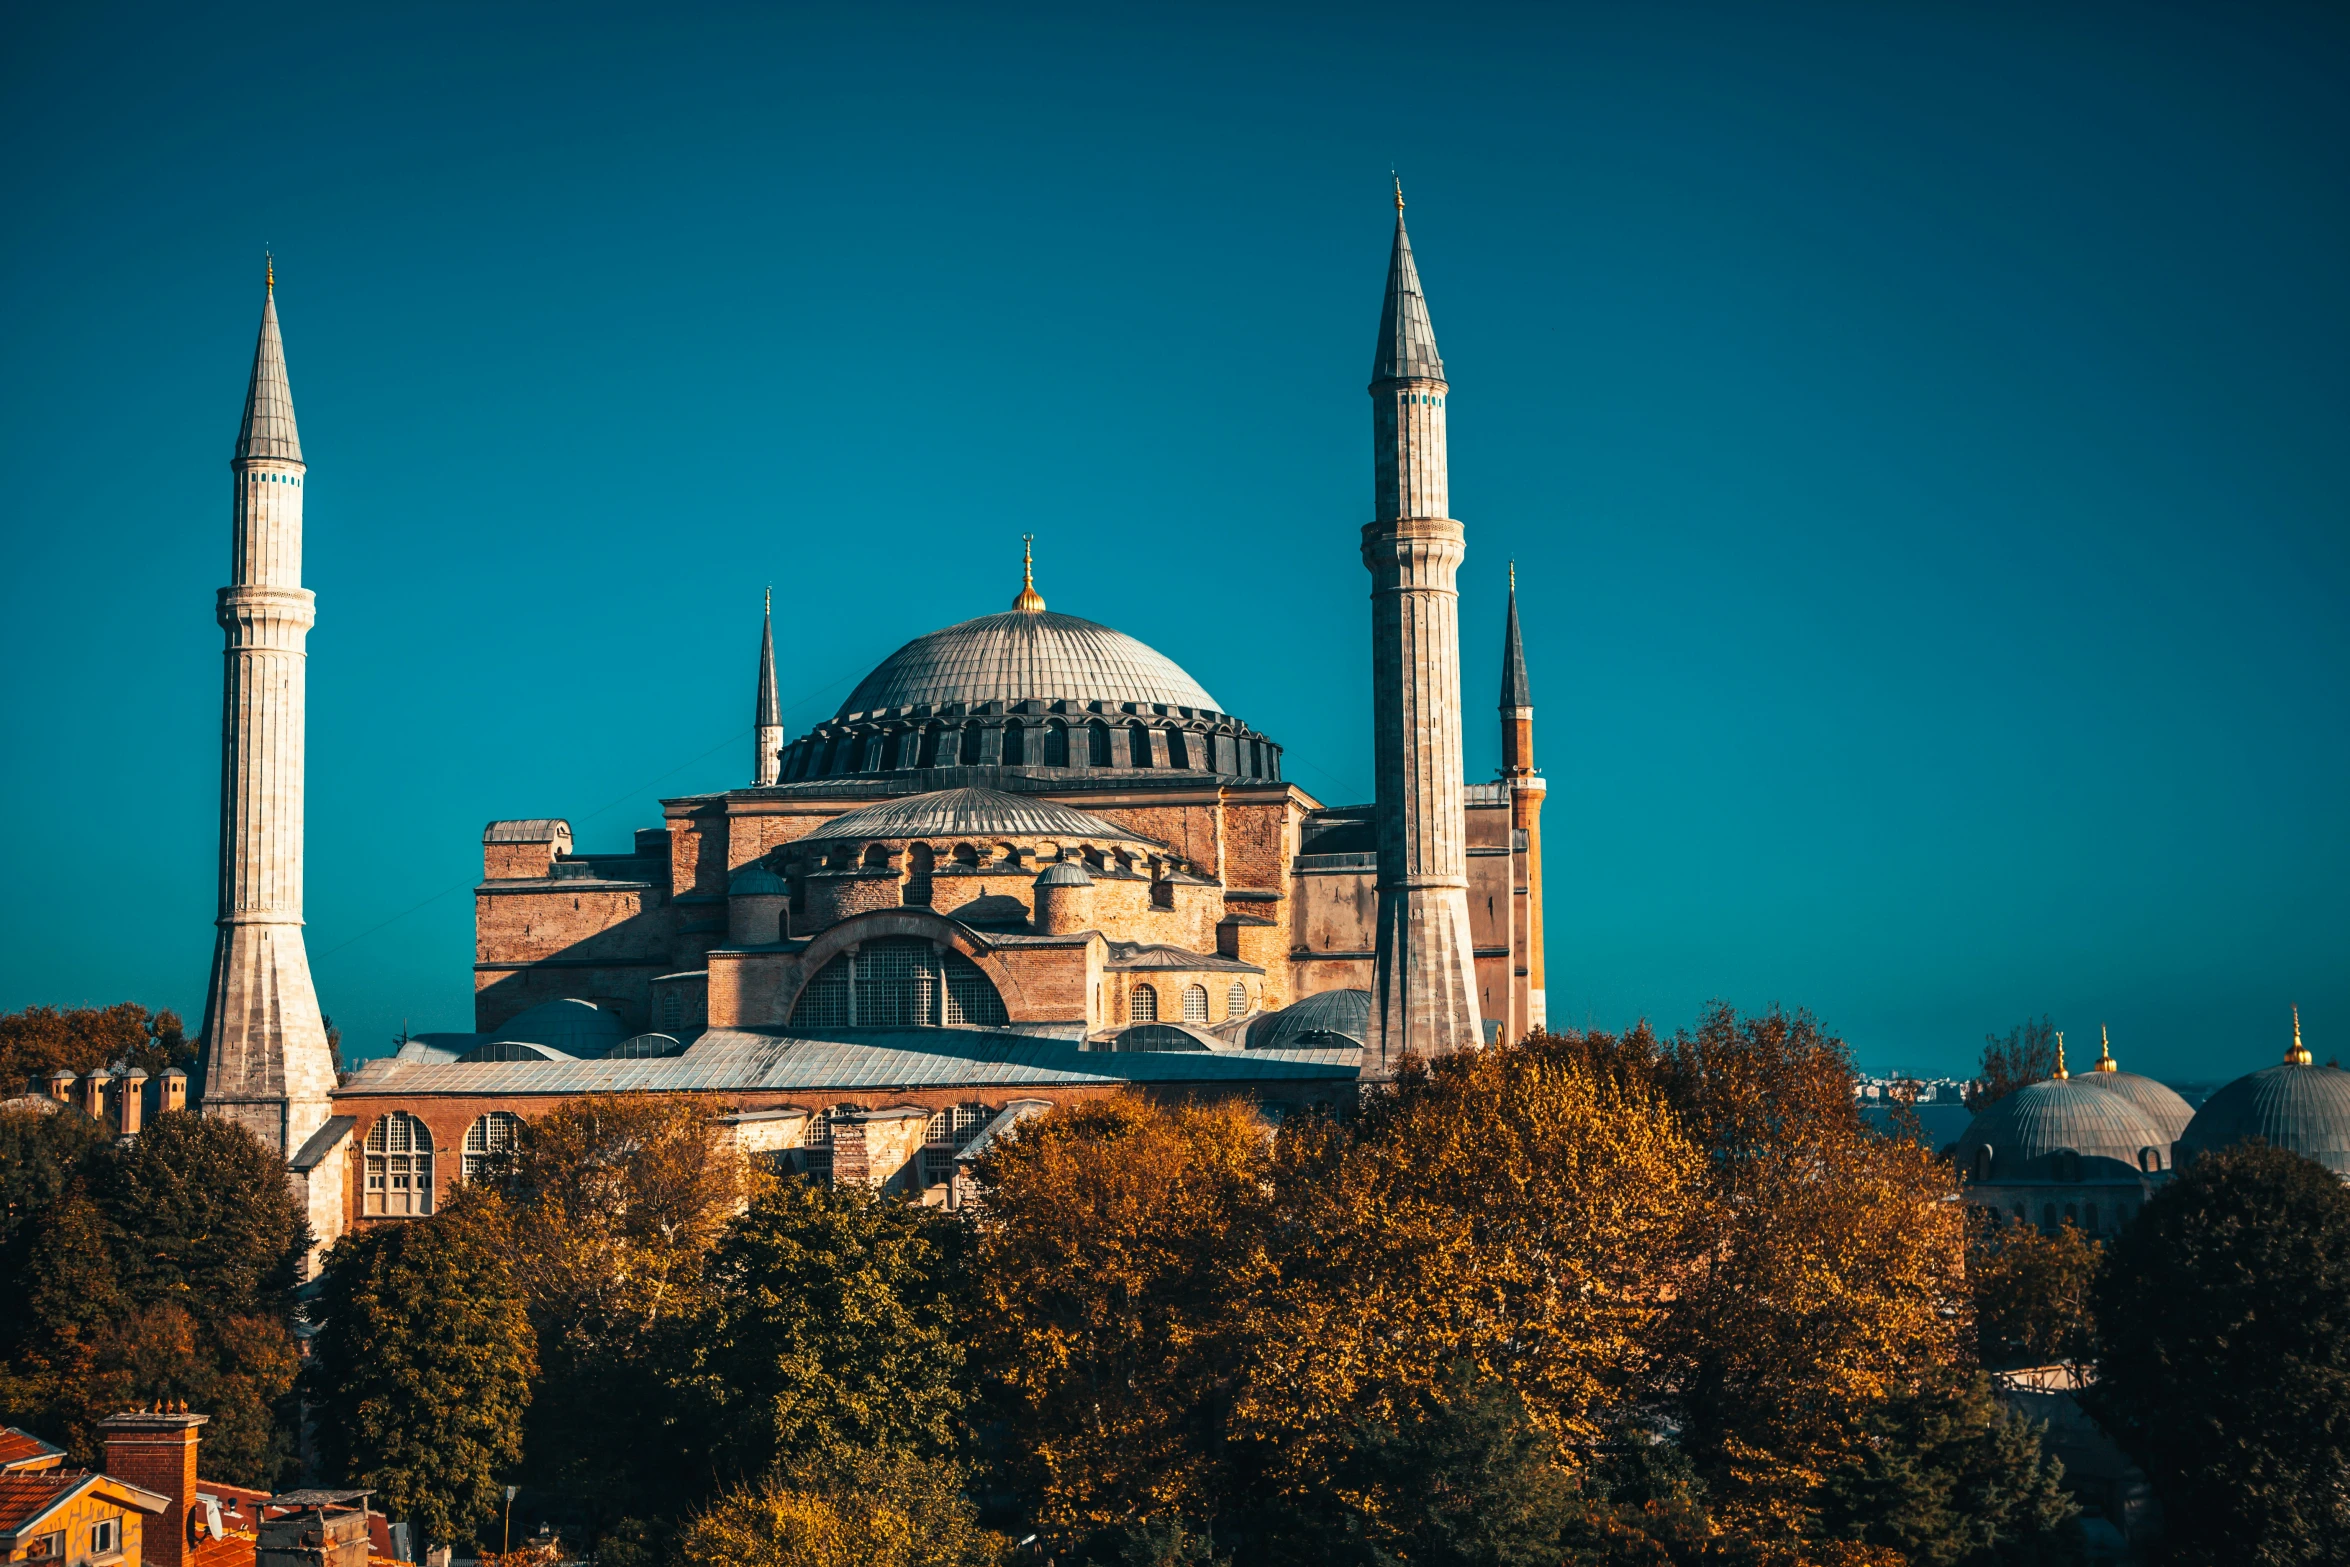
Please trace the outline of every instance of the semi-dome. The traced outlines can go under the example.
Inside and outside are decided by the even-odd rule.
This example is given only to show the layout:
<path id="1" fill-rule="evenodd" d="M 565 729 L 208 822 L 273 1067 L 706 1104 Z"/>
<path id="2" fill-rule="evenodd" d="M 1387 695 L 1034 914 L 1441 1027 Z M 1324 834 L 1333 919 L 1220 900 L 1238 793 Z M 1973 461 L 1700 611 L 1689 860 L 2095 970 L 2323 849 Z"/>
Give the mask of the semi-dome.
<path id="1" fill-rule="evenodd" d="M 975 618 L 914 639 L 889 656 L 853 690 L 836 715 L 841 720 L 896 708 L 1049 699 L 1182 707 L 1201 712 L 1221 712 L 1214 698 L 1174 661 L 1135 638 L 1092 621 L 1056 612 L 1017 610 Z"/>
<path id="2" fill-rule="evenodd" d="M 2350 1072 L 2331 1066 L 2288 1062 L 2243 1076 L 2217 1090 L 2196 1113 L 2178 1140 L 2180 1159 L 2256 1138 L 2311 1158 L 2350 1179 Z"/>
<path id="3" fill-rule="evenodd" d="M 1102 818 L 1046 799 L 1011 795 L 977 786 L 930 792 L 891 800 L 842 814 L 808 835 L 807 841 L 1020 837 L 1148 843 L 1153 842 Z"/>
<path id="4" fill-rule="evenodd" d="M 575 1058 L 599 1057 L 610 1045 L 619 1041 L 626 1033 L 618 1017 L 585 1000 L 566 998 L 532 1007 L 489 1032 L 490 1039 L 502 1042 L 519 1042 L 547 1046 Z"/>
<path id="5" fill-rule="evenodd" d="M 1368 989 L 1341 989 L 1315 993 L 1257 1020 L 1248 1030 L 1246 1048 L 1257 1050 L 1363 1045 L 1369 1035 L 1372 995 Z"/>
<path id="6" fill-rule="evenodd" d="M 2010 1184 L 2064 1179 L 2096 1179 L 2150 1173 L 2167 1166 L 2170 1137 L 2129 1099 L 2076 1078 L 2060 1077 L 2028 1085 L 1989 1106 L 1974 1118 L 1954 1149 L 1957 1161 L 1976 1181 Z M 2076 1156 L 2083 1164 L 2077 1173 L 2059 1167 L 2060 1156 Z M 2090 1161 L 2111 1161 L 2125 1169 L 2099 1168 Z"/>

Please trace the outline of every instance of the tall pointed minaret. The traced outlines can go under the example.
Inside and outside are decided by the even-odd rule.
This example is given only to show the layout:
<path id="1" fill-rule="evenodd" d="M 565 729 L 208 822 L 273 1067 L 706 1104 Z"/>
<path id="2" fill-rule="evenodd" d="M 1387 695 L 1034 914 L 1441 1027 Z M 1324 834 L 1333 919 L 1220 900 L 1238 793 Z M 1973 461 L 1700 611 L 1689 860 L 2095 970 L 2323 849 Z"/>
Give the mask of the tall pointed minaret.
<path id="1" fill-rule="evenodd" d="M 1375 519 L 1362 530 L 1362 555 L 1373 578 L 1374 755 L 1379 876 L 1374 989 L 1375 1073 L 1392 1072 L 1407 1052 L 1425 1059 L 1482 1043 L 1467 898 L 1461 691 L 1456 573 L 1465 553 L 1465 529 L 1448 515 L 1445 403 L 1448 390 L 1407 234 L 1398 184 L 1393 247 L 1373 373 Z"/>
<path id="2" fill-rule="evenodd" d="M 314 596 L 299 585 L 305 475 L 274 303 L 273 266 L 233 465 L 231 584 L 217 593 L 217 618 L 226 635 L 222 748 L 218 928 L 203 1028 L 202 1113 L 243 1122 L 282 1154 L 291 1155 L 328 1119 L 335 1075 L 303 939 L 304 778 L 307 632 L 314 623 Z"/>
<path id="3" fill-rule="evenodd" d="M 1543 941 L 1543 876 L 1540 817 L 1547 785 L 1534 764 L 1533 706 L 1522 644 L 1513 560 L 1510 566 L 1503 675 L 1499 706 L 1502 728 L 1502 779 L 1510 791 L 1513 830 L 1524 835 L 1524 846 L 1517 861 L 1526 877 L 1522 890 L 1524 917 L 1522 930 L 1513 933 L 1519 964 L 1513 979 L 1513 1035 L 1546 1027 L 1545 963 Z"/>
<path id="4" fill-rule="evenodd" d="M 778 701 L 772 631 L 772 591 L 769 587 L 764 608 L 755 715 L 754 787 L 776 784 L 780 773 L 780 757 L 784 742 Z"/>

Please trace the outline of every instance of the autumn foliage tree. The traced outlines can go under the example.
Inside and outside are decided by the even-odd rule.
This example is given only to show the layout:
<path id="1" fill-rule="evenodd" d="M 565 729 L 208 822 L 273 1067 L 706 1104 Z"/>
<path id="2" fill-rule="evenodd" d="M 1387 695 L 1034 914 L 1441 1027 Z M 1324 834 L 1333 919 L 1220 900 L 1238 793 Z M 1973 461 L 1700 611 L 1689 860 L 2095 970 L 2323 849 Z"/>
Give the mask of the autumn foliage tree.
<path id="1" fill-rule="evenodd" d="M 0 1014 L 0 1099 L 24 1091 L 31 1081 L 63 1069 L 82 1075 L 120 1060 L 156 1075 L 169 1067 L 192 1068 L 196 1057 L 195 1045 L 185 1037 L 183 1021 L 171 1010 L 152 1011 L 136 1003 L 126 1002 L 102 1008 L 30 1007 L 16 1013 Z"/>
<path id="2" fill-rule="evenodd" d="M 2090 1293 L 2100 1260 L 2099 1248 L 2070 1223 L 2047 1235 L 2029 1224 L 1998 1224 L 1978 1210 L 1969 1243 L 1968 1270 L 1980 1360 L 1994 1369 L 2053 1364 L 2086 1365 L 2094 1355 Z"/>

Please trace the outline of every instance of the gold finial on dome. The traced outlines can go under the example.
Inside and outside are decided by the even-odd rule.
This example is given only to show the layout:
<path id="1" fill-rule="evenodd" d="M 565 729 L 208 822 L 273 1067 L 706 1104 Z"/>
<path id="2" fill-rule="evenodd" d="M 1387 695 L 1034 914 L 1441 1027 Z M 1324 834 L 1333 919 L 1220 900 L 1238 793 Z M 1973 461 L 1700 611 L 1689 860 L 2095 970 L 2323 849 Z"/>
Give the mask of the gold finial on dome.
<path id="1" fill-rule="evenodd" d="M 1400 217 L 1405 208 L 1405 202 L 1401 192 L 1400 176 L 1391 171 L 1391 177 L 1394 181 L 1394 193 L 1395 207 Z"/>
<path id="2" fill-rule="evenodd" d="M 2293 1027 L 2293 1044 L 2284 1059 L 2286 1064 L 2306 1066 L 2313 1064 L 2313 1056 L 2303 1043 L 2299 1021 L 2297 1003 L 2292 1007 Z"/>
<path id="3" fill-rule="evenodd" d="M 274 292 L 274 259 L 272 254 L 265 249 L 265 291 Z"/>
<path id="4" fill-rule="evenodd" d="M 2057 1058 L 2052 1080 L 2068 1080 L 2070 1075 L 2065 1063 L 2064 1033 L 2060 1030 L 2055 1032 Z"/>
<path id="5" fill-rule="evenodd" d="M 2101 1054 L 2094 1066 L 2094 1070 L 2105 1073 L 2118 1072 L 2118 1065 L 2111 1053 L 2109 1034 L 2105 1024 L 2101 1024 Z"/>
<path id="6" fill-rule="evenodd" d="M 1033 534 L 1024 534 L 1023 587 L 1013 602 L 1013 611 L 1026 614 L 1040 614 L 1046 611 L 1046 602 L 1034 586 L 1033 575 Z"/>

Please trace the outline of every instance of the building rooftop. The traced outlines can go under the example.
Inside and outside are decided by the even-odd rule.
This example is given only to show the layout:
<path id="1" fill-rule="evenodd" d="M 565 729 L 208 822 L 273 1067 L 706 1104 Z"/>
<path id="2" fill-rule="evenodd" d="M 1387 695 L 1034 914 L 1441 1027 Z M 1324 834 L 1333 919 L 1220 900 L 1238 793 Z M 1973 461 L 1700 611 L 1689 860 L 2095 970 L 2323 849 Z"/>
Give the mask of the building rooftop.
<path id="1" fill-rule="evenodd" d="M 1049 699 L 1166 705 L 1220 713 L 1216 700 L 1172 660 L 1128 635 L 1066 613 L 1013 611 L 972 619 L 914 639 L 884 660 L 853 690 L 837 714 L 839 719 L 901 707 Z"/>

